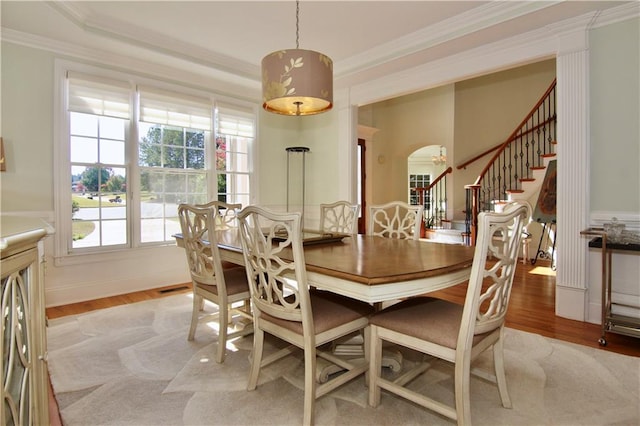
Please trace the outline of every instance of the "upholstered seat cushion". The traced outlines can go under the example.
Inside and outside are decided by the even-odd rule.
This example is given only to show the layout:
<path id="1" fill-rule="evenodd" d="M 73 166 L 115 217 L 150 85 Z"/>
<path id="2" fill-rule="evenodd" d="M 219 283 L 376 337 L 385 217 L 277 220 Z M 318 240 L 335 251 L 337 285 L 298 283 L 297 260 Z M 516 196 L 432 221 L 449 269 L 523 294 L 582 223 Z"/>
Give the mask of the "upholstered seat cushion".
<path id="1" fill-rule="evenodd" d="M 223 269 L 223 273 L 225 278 L 226 289 L 229 296 L 245 292 L 249 292 L 249 287 L 247 282 L 246 271 L 244 267 L 240 266 L 237 266 L 233 268 Z M 202 289 L 214 294 L 218 294 L 217 285 L 198 284 Z"/>
<path id="2" fill-rule="evenodd" d="M 430 341 L 439 345 L 455 349 L 461 322 L 463 309 L 462 305 L 439 299 L 426 297 L 416 297 L 398 303 L 371 316 L 369 323 L 426 341 Z M 479 343 L 485 335 L 484 334 L 474 336 L 473 344 Z"/>
<path id="3" fill-rule="evenodd" d="M 316 290 L 311 290 L 310 293 L 313 318 L 315 330 L 315 335 L 358 319 L 369 316 L 374 312 L 374 308 L 369 304 L 353 299 L 328 292 Z M 283 320 L 263 313 L 262 315 L 263 319 L 281 326 L 299 334 L 303 333 L 301 322 Z"/>

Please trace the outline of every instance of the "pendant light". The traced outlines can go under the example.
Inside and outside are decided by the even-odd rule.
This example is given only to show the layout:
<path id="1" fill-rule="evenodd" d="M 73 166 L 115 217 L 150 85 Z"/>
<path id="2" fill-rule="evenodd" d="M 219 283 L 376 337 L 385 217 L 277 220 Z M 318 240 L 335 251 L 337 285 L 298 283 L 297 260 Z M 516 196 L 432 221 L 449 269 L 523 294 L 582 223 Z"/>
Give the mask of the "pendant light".
<path id="1" fill-rule="evenodd" d="M 263 108 L 267 111 L 278 114 L 299 116 L 317 114 L 330 110 L 333 105 L 333 64 L 331 59 L 322 53 L 310 50 L 299 49 L 299 0 L 296 0 L 296 48 L 272 52 L 262 59 L 262 84 Z"/>
<path id="2" fill-rule="evenodd" d="M 434 165 L 442 165 L 446 164 L 446 155 L 443 155 L 442 149 L 444 148 L 441 145 L 440 147 L 440 152 L 439 156 L 434 155 L 432 158 L 432 161 Z"/>

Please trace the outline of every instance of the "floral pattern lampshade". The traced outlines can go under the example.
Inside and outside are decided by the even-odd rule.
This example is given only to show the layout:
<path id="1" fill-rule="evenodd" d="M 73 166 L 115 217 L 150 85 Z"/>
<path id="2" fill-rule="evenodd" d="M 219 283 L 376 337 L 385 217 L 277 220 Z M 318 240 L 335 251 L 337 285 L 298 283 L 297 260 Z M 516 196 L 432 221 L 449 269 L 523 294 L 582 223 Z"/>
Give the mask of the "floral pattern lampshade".
<path id="1" fill-rule="evenodd" d="M 319 52 L 301 49 L 278 50 L 264 57 L 262 64 L 263 108 L 270 112 L 286 115 L 309 115 L 321 113 L 330 110 L 333 105 L 333 63 L 329 57 Z"/>

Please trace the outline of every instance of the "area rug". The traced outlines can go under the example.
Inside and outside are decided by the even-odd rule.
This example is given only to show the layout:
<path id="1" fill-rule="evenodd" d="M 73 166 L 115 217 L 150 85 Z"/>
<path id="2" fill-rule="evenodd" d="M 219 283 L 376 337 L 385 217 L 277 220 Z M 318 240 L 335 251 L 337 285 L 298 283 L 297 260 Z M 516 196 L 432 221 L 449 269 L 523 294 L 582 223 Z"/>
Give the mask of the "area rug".
<path id="1" fill-rule="evenodd" d="M 225 363 L 217 364 L 214 360 L 217 342 L 215 331 L 201 324 L 193 341 L 186 340 L 192 303 L 190 295 L 182 294 L 49 321 L 48 333 L 49 365 L 54 391 L 65 426 L 88 425 L 298 425 L 302 423 L 302 395 L 303 366 L 301 357 L 295 354 L 263 370 L 257 389 L 250 392 L 246 390 L 251 336 L 230 342 Z M 473 375 L 471 381 L 471 410 L 474 425 L 640 425 L 640 359 L 551 339 L 507 328 L 505 347 L 507 380 L 513 409 L 502 408 L 496 386 Z M 383 391 L 381 406 L 374 408 L 368 407 L 366 381 L 362 377 L 317 400 L 315 415 L 316 425 L 450 425 L 454 422 Z M 428 371 L 413 382 L 412 386 L 449 403 L 453 401 L 452 365 L 435 360 Z M 491 352 L 485 354 L 473 365 L 482 368 L 491 366 Z M 410 364 L 416 360 L 416 354 L 404 351 L 404 363 Z M 269 342 L 269 350 L 277 350 L 277 341 Z"/>

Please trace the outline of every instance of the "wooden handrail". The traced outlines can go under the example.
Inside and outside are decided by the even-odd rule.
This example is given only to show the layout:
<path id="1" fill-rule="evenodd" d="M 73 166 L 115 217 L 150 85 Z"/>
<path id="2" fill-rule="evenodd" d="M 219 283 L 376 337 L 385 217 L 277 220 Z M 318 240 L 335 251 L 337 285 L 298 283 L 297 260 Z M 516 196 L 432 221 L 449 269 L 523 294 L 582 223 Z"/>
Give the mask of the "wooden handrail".
<path id="1" fill-rule="evenodd" d="M 491 209 L 490 203 L 494 200 L 503 200 L 507 198 L 509 189 L 513 190 L 512 183 L 517 187 L 517 180 L 527 176 L 528 172 L 524 172 L 524 167 L 530 168 L 529 155 L 537 155 L 537 163 L 542 158 L 540 149 L 529 152 L 529 138 L 523 137 L 541 129 L 545 135 L 547 127 L 555 129 L 554 123 L 558 120 L 554 109 L 547 112 L 543 111 L 544 117 L 539 116 L 539 111 L 555 92 L 557 80 L 555 78 L 543 95 L 536 104 L 504 142 L 498 146 L 490 149 L 459 166 L 458 169 L 463 168 L 474 161 L 493 152 L 492 157 L 484 167 L 474 183 L 470 185 L 465 185 L 466 194 L 465 223 L 469 242 L 474 246 L 477 235 L 477 219 L 480 209 Z M 512 162 L 507 163 L 506 150 L 513 146 L 518 151 L 513 158 L 515 162 L 515 172 L 511 174 Z M 504 155 L 505 165 L 497 165 L 509 171 L 509 175 L 504 176 L 500 175 L 500 170 L 493 170 L 494 165 Z M 532 149 L 540 141 L 534 135 L 531 142 Z M 552 144 L 552 139 L 545 139 L 542 143 Z M 539 122 L 536 118 L 536 113 L 538 118 L 542 118 L 544 122 Z M 525 149 L 521 145 L 523 140 L 525 140 Z M 489 177 L 489 183 L 484 181 L 485 177 Z M 545 153 L 547 147 L 542 146 Z M 536 158 L 533 158 L 535 164 Z"/>
<path id="2" fill-rule="evenodd" d="M 460 165 L 455 167 L 459 170 L 465 168 L 470 164 L 478 160 L 488 154 L 496 150 L 518 138 L 525 135 L 533 132 L 542 127 L 544 127 L 551 122 L 555 120 L 555 115 L 554 117 L 546 120 L 526 131 L 521 133 L 514 132 L 511 137 L 504 142 L 493 147 L 485 151 L 466 161 Z"/>
<path id="3" fill-rule="evenodd" d="M 544 94 L 532 109 L 521 122 L 507 139 L 500 147 L 498 150 L 483 169 L 476 180 L 474 184 L 479 184 L 484 176 L 487 172 L 494 162 L 516 136 L 522 127 L 527 123 L 549 95 L 554 89 L 556 85 L 556 80 L 555 77 L 553 81 Z"/>
<path id="4" fill-rule="evenodd" d="M 441 180 L 448 174 L 452 172 L 453 168 L 450 166 L 445 170 L 427 187 L 419 187 L 411 188 L 411 190 L 416 191 L 427 191 L 431 189 Z"/>

